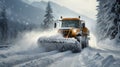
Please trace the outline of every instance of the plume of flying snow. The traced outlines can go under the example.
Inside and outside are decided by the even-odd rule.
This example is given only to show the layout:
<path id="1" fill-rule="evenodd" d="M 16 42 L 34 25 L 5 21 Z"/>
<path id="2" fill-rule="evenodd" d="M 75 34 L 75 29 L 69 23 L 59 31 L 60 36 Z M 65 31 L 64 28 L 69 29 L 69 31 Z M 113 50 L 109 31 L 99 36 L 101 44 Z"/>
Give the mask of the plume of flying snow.
<path id="1" fill-rule="evenodd" d="M 40 37 L 48 37 L 57 35 L 57 30 L 53 30 L 55 31 L 45 31 L 47 32 L 35 31 L 27 32 L 20 34 L 19 38 L 16 40 L 15 45 L 16 46 L 11 47 L 9 51 L 10 52 L 19 52 L 33 50 L 37 50 L 37 49 L 41 51 L 42 53 L 43 49 L 41 47 L 41 50 L 38 46 L 37 42 Z"/>

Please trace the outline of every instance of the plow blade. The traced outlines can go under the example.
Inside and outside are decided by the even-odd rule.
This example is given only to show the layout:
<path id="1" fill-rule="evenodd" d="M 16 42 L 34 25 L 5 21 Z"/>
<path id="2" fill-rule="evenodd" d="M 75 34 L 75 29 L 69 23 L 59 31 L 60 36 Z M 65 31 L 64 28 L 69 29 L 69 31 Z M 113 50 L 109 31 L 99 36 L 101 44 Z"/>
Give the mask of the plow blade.
<path id="1" fill-rule="evenodd" d="M 52 38 L 39 38 L 38 42 L 39 46 L 45 48 L 46 52 L 47 51 L 57 50 L 61 52 L 65 51 L 70 50 L 73 52 L 80 52 L 81 50 L 81 45 L 76 39 L 72 38 L 64 38 L 60 39 Z"/>

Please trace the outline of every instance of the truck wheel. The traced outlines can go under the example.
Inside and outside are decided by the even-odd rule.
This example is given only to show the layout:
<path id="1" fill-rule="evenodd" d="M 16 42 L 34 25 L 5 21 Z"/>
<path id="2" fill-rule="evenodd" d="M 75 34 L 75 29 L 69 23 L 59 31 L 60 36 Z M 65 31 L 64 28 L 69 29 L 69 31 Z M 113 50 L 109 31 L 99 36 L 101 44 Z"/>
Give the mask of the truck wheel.
<path id="1" fill-rule="evenodd" d="M 82 47 L 83 50 L 85 48 L 88 47 L 88 38 L 84 36 L 82 38 L 82 43 L 81 41 Z"/>

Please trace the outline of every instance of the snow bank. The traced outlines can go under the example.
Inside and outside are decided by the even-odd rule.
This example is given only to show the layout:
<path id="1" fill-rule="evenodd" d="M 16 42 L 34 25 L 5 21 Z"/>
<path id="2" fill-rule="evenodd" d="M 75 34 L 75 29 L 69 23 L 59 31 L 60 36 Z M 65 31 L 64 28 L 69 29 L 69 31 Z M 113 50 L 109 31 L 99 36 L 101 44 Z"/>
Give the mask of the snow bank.
<path id="1" fill-rule="evenodd" d="M 119 47 L 120 49 L 120 44 L 119 46 L 120 43 L 116 43 L 114 40 L 106 39 L 107 40 L 102 40 L 102 41 L 97 43 L 97 46 L 101 47 L 100 48 L 112 50 L 120 51 Z"/>
<path id="2" fill-rule="evenodd" d="M 77 65 L 80 67 L 119 67 L 120 65 L 120 59 L 116 58 L 116 56 L 114 56 L 114 52 L 110 54 L 109 52 L 106 52 L 103 50 L 104 51 L 89 48 L 87 48 L 83 50 L 79 56 L 79 61 L 77 62 L 81 62 Z"/>
<path id="3" fill-rule="evenodd" d="M 101 67 L 120 67 L 120 59 L 114 59 L 116 58 L 112 55 L 107 55 L 109 56 L 105 57 L 101 63 L 102 64 Z"/>
<path id="4" fill-rule="evenodd" d="M 115 60 L 111 54 L 110 56 L 109 56 L 102 61 L 102 67 L 109 67 Z"/>
<path id="5" fill-rule="evenodd" d="M 100 63 L 103 59 L 104 58 L 100 53 L 92 51 L 88 49 L 86 49 L 82 51 L 79 57 L 79 62 L 82 61 L 79 65 L 79 66 L 88 67 L 100 67 L 101 65 L 101 63 Z"/>

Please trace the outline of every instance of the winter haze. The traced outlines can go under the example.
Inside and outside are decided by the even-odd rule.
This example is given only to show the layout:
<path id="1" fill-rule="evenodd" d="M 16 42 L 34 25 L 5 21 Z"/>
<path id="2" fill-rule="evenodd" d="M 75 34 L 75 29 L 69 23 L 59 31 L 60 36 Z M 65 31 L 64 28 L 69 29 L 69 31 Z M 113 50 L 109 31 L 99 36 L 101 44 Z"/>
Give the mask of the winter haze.
<path id="1" fill-rule="evenodd" d="M 96 19 L 97 9 L 96 11 L 97 7 L 96 7 L 98 4 L 99 3 L 95 0 L 42 0 L 42 1 L 52 1 L 62 6 L 64 6 L 76 12 L 87 16 L 95 20 Z M 33 2 L 38 1 L 39 3 L 40 0 L 25 0 L 28 1 Z"/>
<path id="2" fill-rule="evenodd" d="M 0 67 L 120 67 L 120 1 L 118 0 L 0 0 Z"/>

